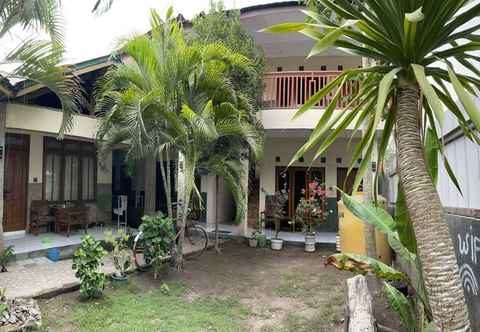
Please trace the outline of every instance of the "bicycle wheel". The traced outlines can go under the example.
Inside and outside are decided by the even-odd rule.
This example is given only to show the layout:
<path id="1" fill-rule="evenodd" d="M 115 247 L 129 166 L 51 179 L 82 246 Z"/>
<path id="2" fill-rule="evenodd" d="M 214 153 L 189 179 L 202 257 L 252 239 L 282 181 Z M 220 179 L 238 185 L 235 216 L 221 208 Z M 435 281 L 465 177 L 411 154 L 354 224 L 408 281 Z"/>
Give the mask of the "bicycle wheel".
<path id="1" fill-rule="evenodd" d="M 185 244 L 184 251 L 188 259 L 196 258 L 202 255 L 208 246 L 208 235 L 206 231 L 203 227 L 196 225 L 191 225 L 186 227 L 185 234 Z"/>
<path id="2" fill-rule="evenodd" d="M 148 255 L 145 254 L 146 250 L 145 243 L 143 239 L 142 234 L 140 231 L 136 236 L 134 241 L 133 248 L 134 263 L 138 270 L 143 271 L 144 271 L 150 267 L 152 263 L 148 256 Z"/>

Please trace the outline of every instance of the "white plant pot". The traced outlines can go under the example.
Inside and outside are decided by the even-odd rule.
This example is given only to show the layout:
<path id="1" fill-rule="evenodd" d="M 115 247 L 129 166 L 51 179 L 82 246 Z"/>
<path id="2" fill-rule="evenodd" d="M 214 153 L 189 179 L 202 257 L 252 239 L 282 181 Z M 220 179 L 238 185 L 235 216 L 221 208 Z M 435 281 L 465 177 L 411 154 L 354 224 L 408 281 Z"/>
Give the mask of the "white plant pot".
<path id="1" fill-rule="evenodd" d="M 283 246 L 283 240 L 281 239 L 271 239 L 271 249 L 274 250 L 282 250 Z"/>
<path id="2" fill-rule="evenodd" d="M 316 237 L 315 234 L 311 234 L 309 235 L 305 235 L 305 252 L 315 252 L 316 248 L 315 245 L 316 241 Z"/>
<path id="3" fill-rule="evenodd" d="M 258 242 L 256 238 L 250 238 L 249 241 L 249 246 L 252 247 L 256 247 L 258 246 Z"/>

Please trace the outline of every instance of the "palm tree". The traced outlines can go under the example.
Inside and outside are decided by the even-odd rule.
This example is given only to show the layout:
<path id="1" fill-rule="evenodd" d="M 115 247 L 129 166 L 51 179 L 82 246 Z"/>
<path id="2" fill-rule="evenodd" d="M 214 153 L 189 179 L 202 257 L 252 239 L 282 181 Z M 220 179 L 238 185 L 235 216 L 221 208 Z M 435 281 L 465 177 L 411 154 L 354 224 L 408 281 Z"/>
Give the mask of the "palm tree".
<path id="1" fill-rule="evenodd" d="M 285 32 L 298 31 L 317 41 L 308 56 L 317 55 L 333 45 L 351 53 L 370 59 L 371 67 L 347 70 L 313 96 L 295 115 L 300 116 L 330 92 L 340 91 L 343 84 L 349 79 L 360 79 L 362 83 L 358 92 L 352 96 L 350 104 L 343 113 L 335 116 L 333 110 L 339 94 L 332 99 L 332 106 L 327 108 L 313 133 L 294 158 L 304 155 L 305 151 L 315 149 L 315 156 L 319 156 L 350 123 L 356 128 L 365 125 L 367 129 L 366 134 L 355 148 L 352 160 L 356 160 L 363 152 L 365 156 L 359 168 L 359 173 L 355 182 L 356 189 L 371 162 L 371 154 L 378 126 L 383 121 L 384 127 L 380 140 L 377 162 L 382 162 L 390 138 L 394 135 L 397 145 L 399 172 L 409 216 L 417 239 L 418 254 L 420 258 L 433 316 L 440 331 L 469 331 L 469 320 L 454 250 L 444 210 L 438 194 L 427 169 L 424 152 L 424 133 L 430 128 L 443 153 L 440 137 L 445 115 L 444 106 L 452 113 L 466 136 L 474 142 L 479 142 L 474 129 L 480 129 L 480 115 L 472 100 L 472 96 L 480 86 L 479 72 L 475 63 L 479 58 L 469 52 L 480 50 L 479 36 L 475 33 L 480 26 L 464 27 L 467 23 L 480 14 L 480 4 L 466 0 L 383 0 L 366 0 L 353 5 L 347 0 L 318 0 L 336 19 L 319 11 L 304 11 L 311 20 L 307 22 L 282 24 L 265 29 L 271 32 Z M 452 86 L 466 112 L 462 112 L 453 99 L 448 86 Z M 471 74 L 457 74 L 453 68 L 453 61 L 467 69 Z M 451 174 L 447 159 L 443 156 L 445 166 Z"/>
<path id="2" fill-rule="evenodd" d="M 60 16 L 60 0 L 5 0 L 0 3 L 0 39 L 4 37 L 14 28 L 20 27 L 25 30 L 32 30 L 46 33 L 49 39 L 45 40 L 28 39 L 9 52 L 7 56 L 0 60 L 0 65 L 10 64 L 14 69 L 7 73 L 1 73 L 1 77 L 7 79 L 11 78 L 29 80 L 45 86 L 58 96 L 61 102 L 64 115 L 60 133 L 60 137 L 73 126 L 72 114 L 78 110 L 82 100 L 82 96 L 78 80 L 74 77 L 68 68 L 58 66 L 63 57 L 63 37 L 62 32 L 63 28 Z M 5 101 L 16 96 L 14 91 L 0 92 L 0 101 Z M 0 145 L 5 147 L 5 127 L 0 125 Z M 0 222 L 0 253 L 4 248 L 2 222 Z M 3 158 L 0 160 L 0 188 L 3 188 Z M 0 220 L 3 220 L 3 194 L 0 198 Z M 3 109 L 1 116 L 4 122 L 5 116 Z"/>
<path id="3" fill-rule="evenodd" d="M 218 43 L 212 44 L 186 43 L 183 30 L 175 20 L 170 9 L 164 22 L 156 12 L 152 12 L 152 28 L 149 35 L 136 37 L 126 42 L 122 51 L 127 60 L 114 66 L 99 83 L 97 110 L 105 114 L 97 139 L 104 141 L 102 150 L 106 151 L 122 144 L 127 151 L 127 158 L 136 159 L 151 155 L 161 157 L 172 150 L 178 152 L 178 192 L 177 227 L 180 231 L 176 259 L 176 263 L 179 268 L 183 261 L 183 232 L 192 191 L 198 193 L 194 180 L 195 172 L 200 169 L 208 170 L 225 178 L 237 201 L 238 209 L 237 218 L 241 218 L 245 210 L 244 203 L 246 195 L 237 183 L 243 175 L 238 166 L 242 158 L 257 157 L 261 154 L 262 136 L 250 115 L 251 107 L 249 99 L 235 89 L 227 74 L 232 68 L 241 67 L 246 70 L 250 67 L 250 61 Z M 169 200 L 168 172 L 162 171 L 162 180 Z M 242 149 L 247 153 L 234 153 Z"/>

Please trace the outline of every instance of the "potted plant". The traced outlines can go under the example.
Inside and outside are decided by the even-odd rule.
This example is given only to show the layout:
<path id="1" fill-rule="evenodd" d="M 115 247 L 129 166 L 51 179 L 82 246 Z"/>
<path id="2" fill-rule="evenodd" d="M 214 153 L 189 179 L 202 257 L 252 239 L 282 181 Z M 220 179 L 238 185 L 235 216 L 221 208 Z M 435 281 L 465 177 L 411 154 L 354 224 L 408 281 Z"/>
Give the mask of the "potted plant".
<path id="1" fill-rule="evenodd" d="M 251 237 L 249 239 L 249 246 L 253 248 L 257 247 L 258 245 L 257 232 L 255 231 L 253 231 Z"/>
<path id="2" fill-rule="evenodd" d="M 250 247 L 265 247 L 267 241 L 264 229 L 264 221 L 261 219 L 257 219 L 257 223 L 256 224 L 255 229 L 252 233 L 251 237 L 249 239 L 249 243 Z"/>
<path id="3" fill-rule="evenodd" d="M 306 197 L 302 198 L 297 206 L 295 216 L 295 222 L 300 224 L 305 235 L 305 252 L 315 252 L 316 237 L 315 228 L 317 224 L 325 220 L 325 207 L 324 209 L 326 194 L 326 189 L 315 180 L 313 180 L 308 185 L 308 191 Z M 305 191 L 303 191 L 304 195 Z"/>
<path id="4" fill-rule="evenodd" d="M 275 193 L 273 197 L 272 206 L 273 219 L 275 227 L 274 237 L 271 238 L 271 250 L 281 250 L 283 247 L 283 239 L 279 239 L 279 234 L 281 223 L 281 221 L 285 219 L 286 214 L 285 213 L 284 207 L 288 199 L 288 190 L 282 190 Z"/>
<path id="5" fill-rule="evenodd" d="M 112 246 L 112 254 L 114 266 L 116 271 L 114 273 L 111 277 L 113 284 L 119 285 L 128 283 L 128 276 L 126 272 L 132 265 L 132 253 L 128 245 L 130 236 L 122 230 L 119 230 L 115 235 L 110 231 L 105 233 L 105 242 Z"/>

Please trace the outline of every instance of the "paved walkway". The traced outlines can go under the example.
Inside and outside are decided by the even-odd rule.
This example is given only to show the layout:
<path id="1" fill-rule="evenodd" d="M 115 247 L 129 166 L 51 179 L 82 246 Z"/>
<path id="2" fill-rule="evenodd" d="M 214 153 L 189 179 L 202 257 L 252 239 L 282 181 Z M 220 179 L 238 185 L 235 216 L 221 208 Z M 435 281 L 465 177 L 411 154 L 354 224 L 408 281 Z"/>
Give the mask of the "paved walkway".
<path id="1" fill-rule="evenodd" d="M 57 262 L 53 262 L 45 257 L 40 257 L 24 260 L 16 261 L 8 265 L 8 272 L 4 273 L 0 273 L 0 287 L 5 288 L 7 298 L 27 298 L 46 297 L 51 296 L 71 290 L 80 285 L 79 280 L 75 276 L 75 272 L 72 268 L 72 259 L 61 260 Z M 107 256 L 104 260 L 104 265 L 99 270 L 109 275 L 113 274 L 115 270 L 112 261 L 111 256 Z M 185 256 L 199 249 L 187 243 L 184 250 Z M 213 241 L 208 244 L 213 247 Z"/>
<path id="2" fill-rule="evenodd" d="M 4 273 L 0 273 L 0 287 L 6 288 L 6 296 L 10 298 L 24 298 L 39 297 L 62 292 L 79 286 L 79 281 L 75 276 L 75 272 L 72 268 L 72 260 L 70 259 L 53 262 L 44 257 L 15 262 L 8 267 L 9 272 Z M 114 268 L 110 258 L 106 258 L 103 266 L 100 271 L 110 274 L 114 273 Z"/>

